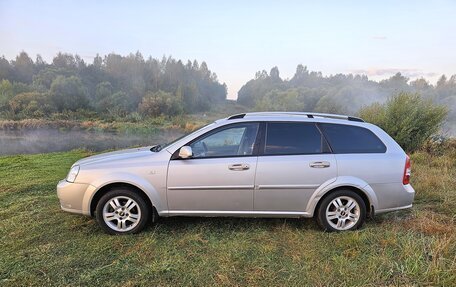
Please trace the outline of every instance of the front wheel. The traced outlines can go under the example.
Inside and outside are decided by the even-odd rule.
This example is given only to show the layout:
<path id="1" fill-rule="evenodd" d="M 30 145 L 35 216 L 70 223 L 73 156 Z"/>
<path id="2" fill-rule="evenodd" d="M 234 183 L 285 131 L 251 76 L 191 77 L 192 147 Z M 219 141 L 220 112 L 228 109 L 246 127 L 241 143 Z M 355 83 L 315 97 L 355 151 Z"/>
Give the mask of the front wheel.
<path id="1" fill-rule="evenodd" d="M 326 231 L 339 231 L 354 230 L 360 228 L 364 222 L 366 217 L 366 206 L 362 198 L 354 192 L 350 190 L 338 190 L 331 193 L 323 199 L 318 209 L 317 220 L 318 224 Z"/>
<path id="2" fill-rule="evenodd" d="M 98 202 L 96 209 L 96 219 L 100 226 L 109 234 L 124 234 L 137 233 L 144 229 L 148 221 L 149 215 L 149 210 L 146 201 L 138 194 L 128 189 L 121 188 L 117 189 L 113 189 L 103 196 L 101 198 Z"/>

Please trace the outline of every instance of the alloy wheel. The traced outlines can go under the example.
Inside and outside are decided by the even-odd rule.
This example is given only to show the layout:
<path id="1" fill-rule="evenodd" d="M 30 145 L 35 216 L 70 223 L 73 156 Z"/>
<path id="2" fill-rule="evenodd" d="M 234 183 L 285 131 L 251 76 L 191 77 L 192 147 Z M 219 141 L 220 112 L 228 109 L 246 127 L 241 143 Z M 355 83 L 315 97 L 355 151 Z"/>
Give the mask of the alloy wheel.
<path id="1" fill-rule="evenodd" d="M 328 205 L 325 213 L 327 221 L 334 229 L 339 230 L 347 230 L 351 228 L 356 225 L 360 218 L 361 212 L 360 206 L 356 200 L 351 197 L 347 196 L 340 196 L 333 199 Z"/>
<path id="2" fill-rule="evenodd" d="M 141 219 L 141 210 L 137 202 L 133 199 L 129 197 L 125 196 L 117 196 L 112 198 L 106 202 L 103 208 L 103 219 L 106 224 L 113 230 L 120 232 L 126 232 L 131 230 L 136 227 L 139 223 Z"/>

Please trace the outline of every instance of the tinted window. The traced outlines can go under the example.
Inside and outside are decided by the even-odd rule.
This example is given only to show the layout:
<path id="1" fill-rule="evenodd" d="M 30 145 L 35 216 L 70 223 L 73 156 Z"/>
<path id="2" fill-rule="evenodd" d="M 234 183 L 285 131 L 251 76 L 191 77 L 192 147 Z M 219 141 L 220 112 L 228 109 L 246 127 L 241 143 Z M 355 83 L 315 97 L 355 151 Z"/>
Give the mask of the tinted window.
<path id="1" fill-rule="evenodd" d="M 236 125 L 210 134 L 192 143 L 191 145 L 193 153 L 193 158 L 215 157 L 230 156 L 241 156 L 252 155 L 258 130 L 258 123 L 247 123 L 249 124 Z"/>
<path id="2" fill-rule="evenodd" d="M 265 154 L 271 155 L 300 154 L 314 154 L 322 152 L 322 137 L 319 131 L 314 124 L 310 123 L 270 123 L 267 125 L 265 149 Z"/>
<path id="3" fill-rule="evenodd" d="M 378 137 L 368 129 L 356 126 L 333 124 L 320 124 L 325 135 L 334 153 L 383 153 L 386 151 L 386 147 Z"/>

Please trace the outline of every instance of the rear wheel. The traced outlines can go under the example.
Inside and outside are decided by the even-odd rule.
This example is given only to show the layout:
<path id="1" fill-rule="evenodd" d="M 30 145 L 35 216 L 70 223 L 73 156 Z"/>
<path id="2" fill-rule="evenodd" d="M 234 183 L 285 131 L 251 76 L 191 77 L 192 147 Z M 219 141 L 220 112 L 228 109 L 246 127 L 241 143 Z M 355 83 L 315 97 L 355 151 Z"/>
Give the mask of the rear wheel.
<path id="1" fill-rule="evenodd" d="M 137 233 L 144 229 L 148 221 L 150 212 L 147 204 L 143 197 L 128 189 L 118 188 L 110 191 L 99 199 L 96 209 L 96 220 L 103 230 L 110 234 L 124 234 Z"/>
<path id="2" fill-rule="evenodd" d="M 339 231 L 354 230 L 360 228 L 364 223 L 366 216 L 366 206 L 362 198 L 354 192 L 350 190 L 338 190 L 331 193 L 323 199 L 318 209 L 317 220 L 318 224 L 326 231 Z"/>

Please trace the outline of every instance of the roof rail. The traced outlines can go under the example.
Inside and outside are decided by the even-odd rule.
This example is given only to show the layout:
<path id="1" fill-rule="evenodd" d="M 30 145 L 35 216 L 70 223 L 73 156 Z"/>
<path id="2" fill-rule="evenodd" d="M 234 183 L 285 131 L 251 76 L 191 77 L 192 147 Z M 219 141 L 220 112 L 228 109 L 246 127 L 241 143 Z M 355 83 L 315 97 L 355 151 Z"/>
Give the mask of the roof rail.
<path id="1" fill-rule="evenodd" d="M 245 113 L 240 113 L 242 114 L 237 114 L 229 116 L 228 119 L 229 120 L 233 119 L 237 119 L 244 118 L 245 114 L 246 115 Z"/>
<path id="2" fill-rule="evenodd" d="M 364 120 L 358 117 L 354 117 L 345 115 L 331 114 L 324 113 L 302 112 L 251 112 L 253 113 L 238 114 L 228 117 L 229 121 L 231 119 L 236 119 L 243 118 L 246 116 L 278 116 L 282 115 L 295 116 L 305 116 L 309 118 L 320 117 L 325 118 L 338 119 L 347 120 L 351 121 L 364 122 Z"/>

